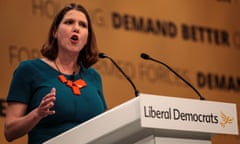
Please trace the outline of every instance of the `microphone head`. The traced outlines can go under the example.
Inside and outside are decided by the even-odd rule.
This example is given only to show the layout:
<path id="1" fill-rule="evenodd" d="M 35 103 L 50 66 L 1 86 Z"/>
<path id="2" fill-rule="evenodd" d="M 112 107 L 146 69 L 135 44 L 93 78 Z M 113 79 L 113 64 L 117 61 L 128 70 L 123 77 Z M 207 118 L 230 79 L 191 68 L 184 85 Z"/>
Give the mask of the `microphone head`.
<path id="1" fill-rule="evenodd" d="M 141 55 L 141 58 L 148 60 L 149 58 L 150 60 L 150 56 L 144 53 L 141 53 L 140 57 Z"/>
<path id="2" fill-rule="evenodd" d="M 101 58 L 106 58 L 107 56 L 103 53 L 99 53 L 98 57 L 99 56 Z"/>

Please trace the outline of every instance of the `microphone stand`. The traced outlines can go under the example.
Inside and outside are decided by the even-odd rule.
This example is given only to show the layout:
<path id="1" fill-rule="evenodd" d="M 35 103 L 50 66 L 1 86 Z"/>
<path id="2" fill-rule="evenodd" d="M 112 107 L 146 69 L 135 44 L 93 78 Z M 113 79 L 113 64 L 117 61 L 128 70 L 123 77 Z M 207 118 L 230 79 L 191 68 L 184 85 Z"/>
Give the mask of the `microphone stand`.
<path id="1" fill-rule="evenodd" d="M 102 58 L 108 58 L 117 68 L 123 75 L 130 83 L 134 90 L 135 97 L 139 96 L 139 92 L 134 84 L 131 80 L 126 74 L 120 67 L 112 58 L 108 56 L 103 53 L 99 53 L 99 57 Z"/>
<path id="2" fill-rule="evenodd" d="M 142 56 L 140 57 L 146 60 L 151 60 L 155 62 L 159 63 L 165 66 L 166 67 L 178 77 L 183 81 L 195 91 L 198 95 L 200 99 L 201 100 L 205 100 L 205 99 L 198 91 L 194 86 L 191 85 L 193 84 L 191 84 L 187 81 L 180 75 L 171 68 L 171 67 L 164 63 L 158 60 L 152 58 L 148 55 L 143 53 L 139 56 Z"/>

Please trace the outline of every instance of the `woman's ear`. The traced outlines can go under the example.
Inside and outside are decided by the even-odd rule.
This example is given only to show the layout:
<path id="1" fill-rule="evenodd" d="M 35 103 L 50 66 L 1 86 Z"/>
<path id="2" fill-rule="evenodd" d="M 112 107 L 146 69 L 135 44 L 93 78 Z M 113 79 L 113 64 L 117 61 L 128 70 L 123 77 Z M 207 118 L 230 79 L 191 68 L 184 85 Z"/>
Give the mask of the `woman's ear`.
<path id="1" fill-rule="evenodd" d="M 53 32 L 53 36 L 56 40 L 57 36 L 57 30 L 55 28 Z"/>

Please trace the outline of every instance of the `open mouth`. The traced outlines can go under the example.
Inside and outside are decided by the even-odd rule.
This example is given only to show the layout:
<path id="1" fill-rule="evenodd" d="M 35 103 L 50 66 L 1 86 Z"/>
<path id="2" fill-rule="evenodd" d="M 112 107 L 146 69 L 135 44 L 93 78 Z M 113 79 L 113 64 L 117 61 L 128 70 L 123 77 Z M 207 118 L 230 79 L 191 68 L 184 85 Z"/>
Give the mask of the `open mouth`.
<path id="1" fill-rule="evenodd" d="M 78 40 L 78 36 L 77 35 L 73 35 L 71 38 L 71 40 L 77 41 Z"/>

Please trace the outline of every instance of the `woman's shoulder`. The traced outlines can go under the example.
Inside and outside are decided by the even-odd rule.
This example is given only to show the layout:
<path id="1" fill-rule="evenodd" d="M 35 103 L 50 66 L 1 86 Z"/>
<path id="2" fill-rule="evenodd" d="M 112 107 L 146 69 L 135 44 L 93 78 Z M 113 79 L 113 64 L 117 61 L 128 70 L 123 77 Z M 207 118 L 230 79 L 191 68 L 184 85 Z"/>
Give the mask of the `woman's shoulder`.
<path id="1" fill-rule="evenodd" d="M 90 68 L 83 68 L 83 71 L 89 73 L 87 74 L 95 75 L 99 75 L 98 71 L 93 67 L 88 67 Z"/>
<path id="2" fill-rule="evenodd" d="M 35 58 L 37 59 L 25 60 L 21 61 L 18 66 L 16 70 L 24 71 L 28 71 L 32 69 L 34 67 L 38 66 L 41 62 L 39 58 Z"/>
<path id="3" fill-rule="evenodd" d="M 101 79 L 100 73 L 93 67 L 84 68 L 86 67 L 83 68 L 83 73 L 82 73 L 85 77 L 90 79 L 94 79 L 98 81 L 100 79 Z"/>
<path id="4" fill-rule="evenodd" d="M 40 58 L 36 58 L 34 59 L 30 59 L 21 61 L 19 64 L 19 66 L 24 67 L 34 65 L 40 63 Z"/>

